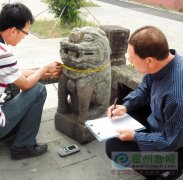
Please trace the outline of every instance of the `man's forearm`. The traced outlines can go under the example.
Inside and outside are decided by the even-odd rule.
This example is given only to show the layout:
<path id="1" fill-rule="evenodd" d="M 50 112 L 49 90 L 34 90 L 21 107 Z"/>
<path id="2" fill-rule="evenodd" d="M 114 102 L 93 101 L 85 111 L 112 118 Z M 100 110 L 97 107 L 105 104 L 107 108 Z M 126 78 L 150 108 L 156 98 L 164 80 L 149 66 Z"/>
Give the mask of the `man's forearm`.
<path id="1" fill-rule="evenodd" d="M 27 69 L 25 70 L 23 69 L 21 70 L 25 77 L 28 77 L 36 72 L 36 70 L 31 70 Z"/>
<path id="2" fill-rule="evenodd" d="M 14 83 L 23 91 L 24 91 L 31 88 L 32 87 L 37 83 L 48 70 L 46 67 L 43 67 L 39 69 L 34 72 L 34 74 L 32 71 L 32 75 L 30 71 L 29 70 L 29 75 L 27 78 L 24 74 L 24 72 Z"/>
<path id="3" fill-rule="evenodd" d="M 29 83 L 30 87 L 31 87 L 37 83 L 47 71 L 43 66 L 42 68 L 41 68 L 37 70 L 33 73 L 27 77 L 27 79 Z"/>

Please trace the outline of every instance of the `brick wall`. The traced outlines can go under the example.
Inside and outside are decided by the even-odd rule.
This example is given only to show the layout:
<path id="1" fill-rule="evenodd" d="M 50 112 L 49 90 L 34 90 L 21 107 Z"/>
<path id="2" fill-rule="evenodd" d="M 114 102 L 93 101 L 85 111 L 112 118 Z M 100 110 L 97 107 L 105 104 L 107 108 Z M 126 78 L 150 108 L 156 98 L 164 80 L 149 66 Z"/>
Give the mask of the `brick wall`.
<path id="1" fill-rule="evenodd" d="M 183 0 L 134 0 L 137 2 L 144 3 L 146 4 L 158 6 L 170 9 L 175 10 L 182 12 L 183 12 Z"/>

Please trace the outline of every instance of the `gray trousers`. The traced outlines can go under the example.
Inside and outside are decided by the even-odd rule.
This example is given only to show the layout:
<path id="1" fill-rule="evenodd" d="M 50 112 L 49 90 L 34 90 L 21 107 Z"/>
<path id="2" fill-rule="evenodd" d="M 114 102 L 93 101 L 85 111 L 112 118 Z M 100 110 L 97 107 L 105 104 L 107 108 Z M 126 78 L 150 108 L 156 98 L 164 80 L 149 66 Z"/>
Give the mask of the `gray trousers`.
<path id="1" fill-rule="evenodd" d="M 13 145 L 17 146 L 21 146 L 32 145 L 36 143 L 36 137 L 40 126 L 43 107 L 46 99 L 47 94 L 46 89 L 44 85 L 40 83 L 38 83 L 30 89 L 26 91 L 20 93 L 14 98 L 3 105 L 2 110 L 4 113 L 6 118 L 6 122 L 5 127 L 0 127 L 0 138 L 2 138 L 9 134 L 12 130 L 15 130 L 15 138 L 13 142 Z"/>

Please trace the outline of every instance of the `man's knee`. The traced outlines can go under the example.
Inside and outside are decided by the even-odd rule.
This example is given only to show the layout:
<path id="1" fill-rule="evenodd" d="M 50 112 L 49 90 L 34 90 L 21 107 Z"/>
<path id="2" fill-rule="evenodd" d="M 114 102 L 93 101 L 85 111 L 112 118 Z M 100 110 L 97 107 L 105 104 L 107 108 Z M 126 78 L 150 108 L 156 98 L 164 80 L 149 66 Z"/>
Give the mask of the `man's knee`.
<path id="1" fill-rule="evenodd" d="M 33 87 L 36 88 L 37 93 L 37 97 L 40 99 L 41 99 L 45 100 L 47 96 L 47 93 L 45 85 L 41 83 L 38 83 Z"/>
<path id="2" fill-rule="evenodd" d="M 111 159 L 112 155 L 110 154 L 112 154 L 111 150 L 112 152 L 111 147 L 110 139 L 106 141 L 106 152 L 107 156 Z"/>

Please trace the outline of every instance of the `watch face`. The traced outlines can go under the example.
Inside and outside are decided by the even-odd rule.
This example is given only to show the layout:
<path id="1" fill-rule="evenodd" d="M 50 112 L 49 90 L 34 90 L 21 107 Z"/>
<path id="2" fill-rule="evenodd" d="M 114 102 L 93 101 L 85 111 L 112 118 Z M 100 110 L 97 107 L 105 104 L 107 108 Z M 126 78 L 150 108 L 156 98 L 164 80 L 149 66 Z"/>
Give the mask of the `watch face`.
<path id="1" fill-rule="evenodd" d="M 71 146 L 66 147 L 70 150 L 72 150 L 76 148 L 77 147 L 73 145 Z"/>

